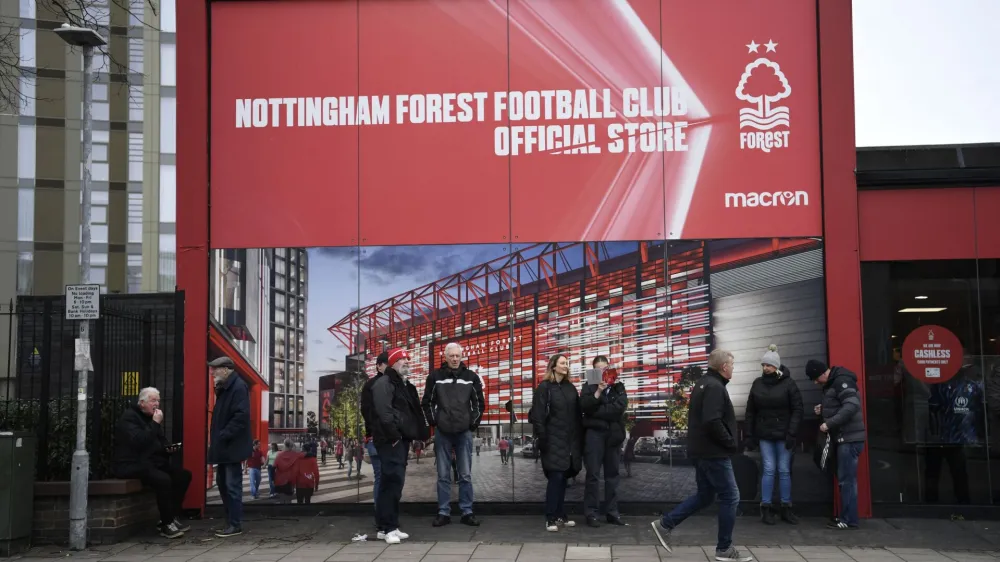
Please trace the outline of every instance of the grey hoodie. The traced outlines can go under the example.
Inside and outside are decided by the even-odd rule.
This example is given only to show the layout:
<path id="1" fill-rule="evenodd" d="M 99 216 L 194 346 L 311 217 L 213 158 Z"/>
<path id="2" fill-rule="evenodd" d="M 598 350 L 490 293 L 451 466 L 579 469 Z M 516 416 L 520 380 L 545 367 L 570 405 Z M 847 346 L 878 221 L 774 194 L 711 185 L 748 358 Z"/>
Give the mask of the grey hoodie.
<path id="1" fill-rule="evenodd" d="M 857 377 L 853 372 L 841 367 L 832 367 L 829 378 L 823 389 L 822 408 L 821 417 L 828 427 L 830 435 L 839 443 L 865 442 L 866 438 L 866 431 L 863 419 L 862 405 L 857 385 Z"/>

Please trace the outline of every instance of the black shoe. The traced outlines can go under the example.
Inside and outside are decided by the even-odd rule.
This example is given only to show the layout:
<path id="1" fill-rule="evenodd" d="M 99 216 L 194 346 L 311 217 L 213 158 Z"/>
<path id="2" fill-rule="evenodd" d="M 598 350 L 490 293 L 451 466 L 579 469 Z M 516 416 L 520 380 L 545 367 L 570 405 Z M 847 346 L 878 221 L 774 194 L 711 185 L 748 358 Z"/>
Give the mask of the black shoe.
<path id="1" fill-rule="evenodd" d="M 607 513 L 606 517 L 606 521 L 610 524 L 617 526 L 626 526 L 628 525 L 624 522 L 620 518 Z"/>
<path id="2" fill-rule="evenodd" d="M 239 527 L 227 526 L 224 529 L 215 533 L 215 536 L 219 538 L 226 538 L 241 535 L 243 530 Z"/>
<path id="3" fill-rule="evenodd" d="M 172 522 L 181 532 L 186 532 L 190 531 L 191 527 L 181 522 L 179 518 L 175 517 Z"/>
<path id="4" fill-rule="evenodd" d="M 476 527 L 480 526 L 480 522 L 474 515 L 470 513 L 471 514 L 466 514 L 462 516 L 460 522 L 465 525 L 469 526 Z"/>
<path id="5" fill-rule="evenodd" d="M 184 532 L 179 530 L 173 522 L 167 524 L 159 526 L 160 535 L 166 538 L 171 539 L 179 538 L 183 536 Z"/>
<path id="6" fill-rule="evenodd" d="M 799 519 L 793 512 L 791 504 L 782 504 L 781 506 L 780 519 L 792 525 L 799 525 Z"/>
<path id="7" fill-rule="evenodd" d="M 860 528 L 856 525 L 850 525 L 838 519 L 832 519 L 827 523 L 827 528 L 834 530 L 857 530 Z"/>
<path id="8" fill-rule="evenodd" d="M 761 504 L 760 506 L 761 518 L 762 522 L 767 525 L 775 525 L 776 521 L 774 512 L 770 504 Z"/>
<path id="9" fill-rule="evenodd" d="M 588 526 L 595 528 L 597 528 L 601 526 L 596 516 L 587 516 L 586 518 L 586 522 Z"/>
<path id="10" fill-rule="evenodd" d="M 433 527 L 441 527 L 450 524 L 451 520 L 450 516 L 438 514 L 435 518 L 432 524 Z"/>

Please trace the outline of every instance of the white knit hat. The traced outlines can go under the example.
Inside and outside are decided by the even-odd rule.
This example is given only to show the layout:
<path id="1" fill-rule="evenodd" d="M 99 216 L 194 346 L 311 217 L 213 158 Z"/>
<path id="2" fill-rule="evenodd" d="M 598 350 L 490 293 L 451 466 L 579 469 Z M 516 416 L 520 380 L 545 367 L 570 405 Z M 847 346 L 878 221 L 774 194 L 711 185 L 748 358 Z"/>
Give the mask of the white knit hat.
<path id="1" fill-rule="evenodd" d="M 763 355 L 761 362 L 762 365 L 769 365 L 775 367 L 776 369 L 780 369 L 781 363 L 780 357 L 777 352 L 777 345 L 772 344 L 768 347 L 768 351 Z"/>

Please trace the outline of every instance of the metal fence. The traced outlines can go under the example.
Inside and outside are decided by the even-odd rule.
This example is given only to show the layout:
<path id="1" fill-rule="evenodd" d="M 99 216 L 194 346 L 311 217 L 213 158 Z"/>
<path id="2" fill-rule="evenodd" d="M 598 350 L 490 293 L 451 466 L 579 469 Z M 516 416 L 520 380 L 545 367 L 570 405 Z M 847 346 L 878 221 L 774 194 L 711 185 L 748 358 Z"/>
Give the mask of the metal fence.
<path id="1" fill-rule="evenodd" d="M 93 371 L 89 374 L 87 445 L 91 455 L 91 479 L 110 478 L 115 426 L 123 411 L 136 401 L 140 389 L 151 386 L 160 390 L 167 437 L 179 442 L 183 423 L 183 292 L 140 295 L 102 295 L 101 300 L 101 318 L 91 325 Z M 75 441 L 78 375 L 74 370 L 75 341 L 78 336 L 78 321 L 66 321 L 63 296 L 43 297 L 19 297 L 0 308 L 0 372 L 5 375 L 0 384 L 0 430 L 35 430 L 38 436 L 36 478 L 43 481 L 68 480 Z"/>

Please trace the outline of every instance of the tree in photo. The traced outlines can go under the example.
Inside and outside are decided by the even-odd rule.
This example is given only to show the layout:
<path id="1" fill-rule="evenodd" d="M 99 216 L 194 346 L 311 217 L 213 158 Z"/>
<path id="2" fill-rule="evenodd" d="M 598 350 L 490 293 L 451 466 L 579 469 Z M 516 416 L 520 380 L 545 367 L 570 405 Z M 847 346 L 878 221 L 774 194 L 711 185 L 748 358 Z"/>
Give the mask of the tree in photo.
<path id="1" fill-rule="evenodd" d="M 307 432 L 310 434 L 318 434 L 318 422 L 316 412 L 312 411 L 308 411 L 306 416 L 307 426 Z"/>

